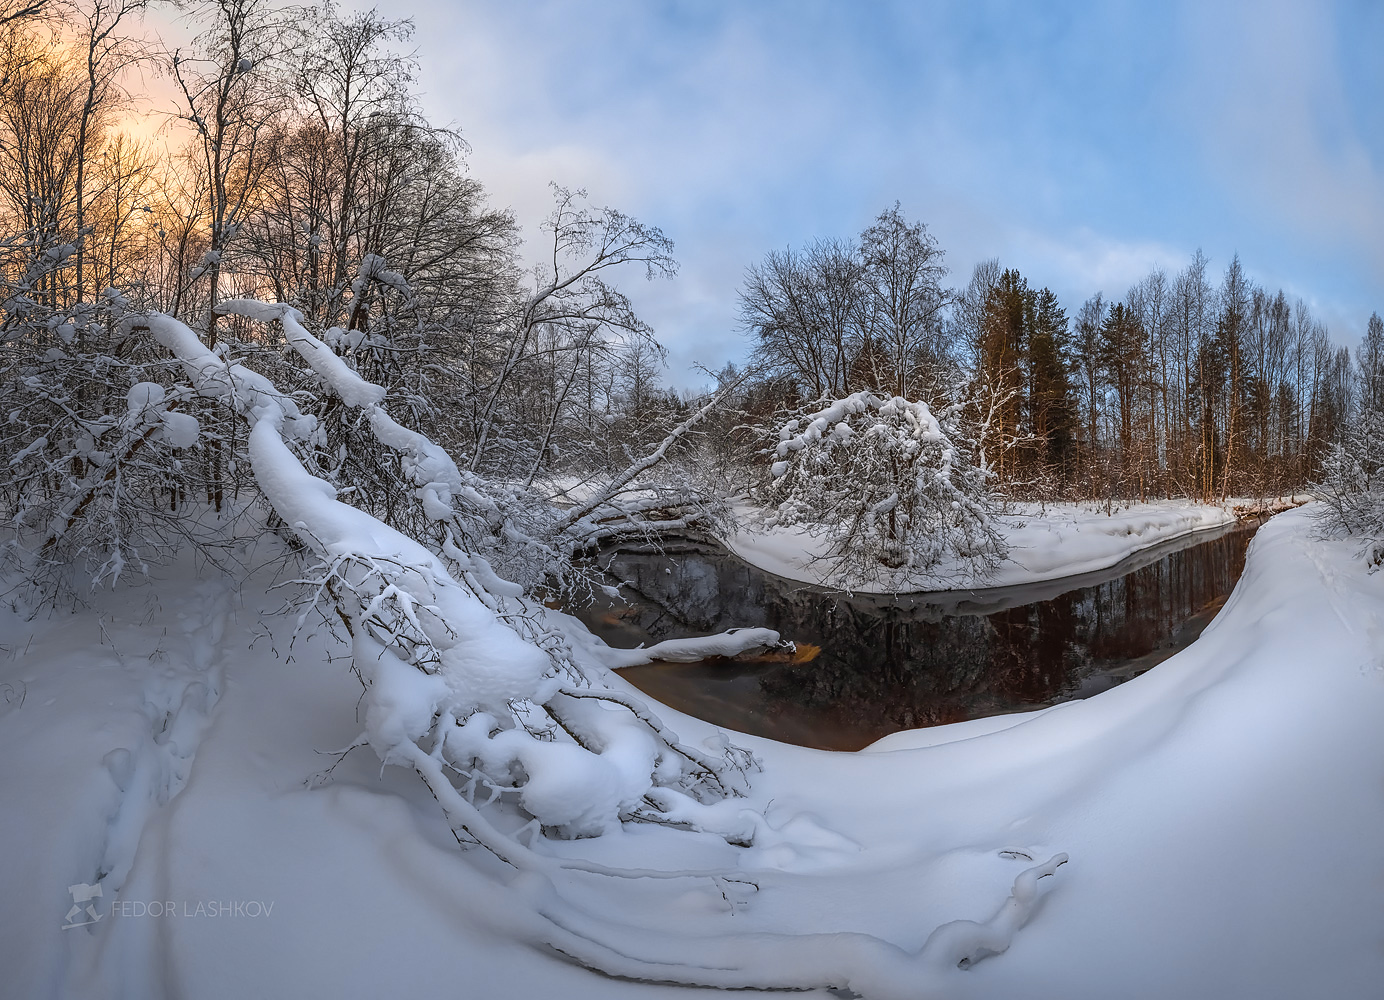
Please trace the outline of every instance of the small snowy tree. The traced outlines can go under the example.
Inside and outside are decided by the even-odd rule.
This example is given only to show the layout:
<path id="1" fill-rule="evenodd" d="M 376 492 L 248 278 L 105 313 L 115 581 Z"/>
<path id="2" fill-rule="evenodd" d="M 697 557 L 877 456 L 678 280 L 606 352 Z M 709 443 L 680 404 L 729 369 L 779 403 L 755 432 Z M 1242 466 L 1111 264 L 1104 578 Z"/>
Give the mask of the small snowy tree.
<path id="1" fill-rule="evenodd" d="M 913 586 L 956 576 L 985 577 L 1004 558 L 1007 548 L 988 515 L 985 473 L 974 464 L 954 406 L 943 411 L 939 419 L 924 402 L 858 392 L 818 410 L 793 417 L 780 430 L 774 451 L 771 524 L 800 527 L 830 540 L 831 581 L 844 586 L 881 580 Z"/>
<path id="2" fill-rule="evenodd" d="M 1321 480 L 1313 486 L 1314 495 L 1325 504 L 1319 519 L 1328 532 L 1354 536 L 1363 540 L 1362 556 L 1374 572 L 1384 563 L 1384 321 L 1376 314 L 1371 316 L 1366 335 L 1356 353 L 1356 418 L 1344 426 L 1341 441 L 1333 445 L 1324 462 Z"/>

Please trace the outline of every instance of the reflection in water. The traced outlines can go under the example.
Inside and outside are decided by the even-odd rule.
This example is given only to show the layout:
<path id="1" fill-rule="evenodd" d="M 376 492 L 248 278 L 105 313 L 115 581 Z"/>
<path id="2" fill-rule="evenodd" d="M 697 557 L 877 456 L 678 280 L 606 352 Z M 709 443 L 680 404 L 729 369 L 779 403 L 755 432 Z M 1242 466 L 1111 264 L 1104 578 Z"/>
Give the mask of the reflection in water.
<path id="1" fill-rule="evenodd" d="M 624 646 L 745 626 L 768 626 L 799 643 L 822 647 L 817 656 L 717 659 L 691 664 L 653 664 L 620 671 L 625 678 L 665 704 L 728 728 L 811 747 L 852 751 L 899 730 L 1031 709 L 1096 693 L 1146 670 L 1194 640 L 1228 596 L 1243 568 L 1246 548 L 1255 525 L 1196 535 L 1143 553 L 1104 573 L 1025 587 L 959 593 L 892 597 L 850 596 L 793 583 L 750 567 L 714 546 L 689 542 L 666 546 L 663 554 L 618 548 L 601 557 L 612 575 L 623 582 L 624 602 L 589 607 L 577 613 L 610 644 Z"/>

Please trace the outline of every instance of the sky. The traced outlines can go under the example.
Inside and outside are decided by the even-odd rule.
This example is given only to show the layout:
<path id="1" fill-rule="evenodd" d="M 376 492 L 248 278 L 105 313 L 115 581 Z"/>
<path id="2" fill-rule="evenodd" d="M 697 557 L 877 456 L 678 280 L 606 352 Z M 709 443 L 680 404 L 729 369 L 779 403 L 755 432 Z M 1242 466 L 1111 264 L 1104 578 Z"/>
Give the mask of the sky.
<path id="1" fill-rule="evenodd" d="M 536 253 L 553 180 L 660 228 L 676 242 L 679 276 L 650 284 L 632 271 L 621 283 L 669 349 L 671 380 L 684 386 L 706 381 L 694 368 L 743 358 L 749 348 L 736 297 L 746 269 L 772 250 L 857 234 L 896 200 L 909 218 L 925 222 L 946 253 L 950 285 L 965 285 L 976 262 L 992 257 L 1055 292 L 1071 314 L 1094 292 L 1119 298 L 1155 264 L 1174 274 L 1201 247 L 1217 280 L 1236 252 L 1255 281 L 1306 300 L 1340 343 L 1357 343 L 1371 311 L 1384 309 L 1384 5 L 1373 0 L 1333 3 L 1245 2 L 1069 3 L 644 0 L 403 0 L 389 15 L 413 17 L 424 105 L 435 120 L 456 125 L 470 145 L 469 167 L 497 205 L 514 208 Z"/>

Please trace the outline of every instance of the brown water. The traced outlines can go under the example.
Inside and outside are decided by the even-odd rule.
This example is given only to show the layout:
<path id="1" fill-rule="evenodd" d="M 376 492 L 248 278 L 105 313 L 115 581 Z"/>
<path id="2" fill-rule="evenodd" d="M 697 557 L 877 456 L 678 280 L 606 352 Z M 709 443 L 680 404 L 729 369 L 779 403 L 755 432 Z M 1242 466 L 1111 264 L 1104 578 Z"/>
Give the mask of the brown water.
<path id="1" fill-rule="evenodd" d="M 665 704 L 718 725 L 795 744 L 833 750 L 857 750 L 894 731 L 1033 709 L 1098 693 L 1144 671 L 1194 641 L 1220 608 L 1243 570 L 1246 549 L 1257 523 L 1201 533 L 1139 553 L 1109 571 L 1024 587 L 893 597 L 848 595 L 793 583 L 748 566 L 713 544 L 671 543 L 661 553 L 623 548 L 604 553 L 601 562 L 622 585 L 623 601 L 591 606 L 576 613 L 611 645 L 626 646 L 747 626 L 767 626 L 800 644 L 799 656 L 720 658 L 689 664 L 653 664 L 620 671 L 624 678 Z"/>

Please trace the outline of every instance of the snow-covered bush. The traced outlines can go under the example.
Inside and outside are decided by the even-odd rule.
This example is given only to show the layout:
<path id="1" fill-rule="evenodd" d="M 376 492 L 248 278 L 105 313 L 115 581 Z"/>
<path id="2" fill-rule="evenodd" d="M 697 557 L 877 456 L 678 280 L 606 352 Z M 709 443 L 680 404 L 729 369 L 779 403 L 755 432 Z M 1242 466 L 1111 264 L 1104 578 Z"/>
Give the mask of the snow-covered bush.
<path id="1" fill-rule="evenodd" d="M 1370 318 L 1366 334 L 1356 352 L 1354 419 L 1345 422 L 1340 441 L 1333 444 L 1324 462 L 1321 478 L 1311 489 L 1322 505 L 1317 520 L 1327 532 L 1354 536 L 1362 541 L 1361 555 L 1374 571 L 1384 564 L 1384 321 L 1376 314 Z"/>
<path id="2" fill-rule="evenodd" d="M 982 578 L 1006 556 L 1005 543 L 989 517 L 985 474 L 974 464 L 954 407 L 943 411 L 939 419 L 925 403 L 863 391 L 790 419 L 779 430 L 771 471 L 774 481 L 767 495 L 770 524 L 800 528 L 830 540 L 831 582 L 848 588 L 852 583 L 884 581 L 914 588 L 959 575 Z"/>
<path id="3" fill-rule="evenodd" d="M 93 303 L 79 303 L 60 311 L 29 297 L 21 280 L 0 307 L 6 316 L 0 339 L 0 458 L 0 512 L 6 528 L 5 555 L 24 563 L 21 575 L 41 599 L 71 591 L 80 577 L 99 585 L 160 560 L 178 538 L 205 534 L 198 518 L 189 516 L 189 506 L 219 508 L 237 483 L 234 432 L 225 427 L 230 412 L 198 394 L 157 346 L 122 329 L 120 322 L 128 307 L 114 290 Z"/>
<path id="4" fill-rule="evenodd" d="M 1345 429 L 1343 441 L 1333 445 L 1324 460 L 1321 478 L 1312 488 L 1312 493 L 1323 505 L 1318 512 L 1318 522 L 1327 533 L 1348 535 L 1360 540 L 1360 554 L 1374 572 L 1384 565 L 1384 412 L 1365 411 Z"/>

